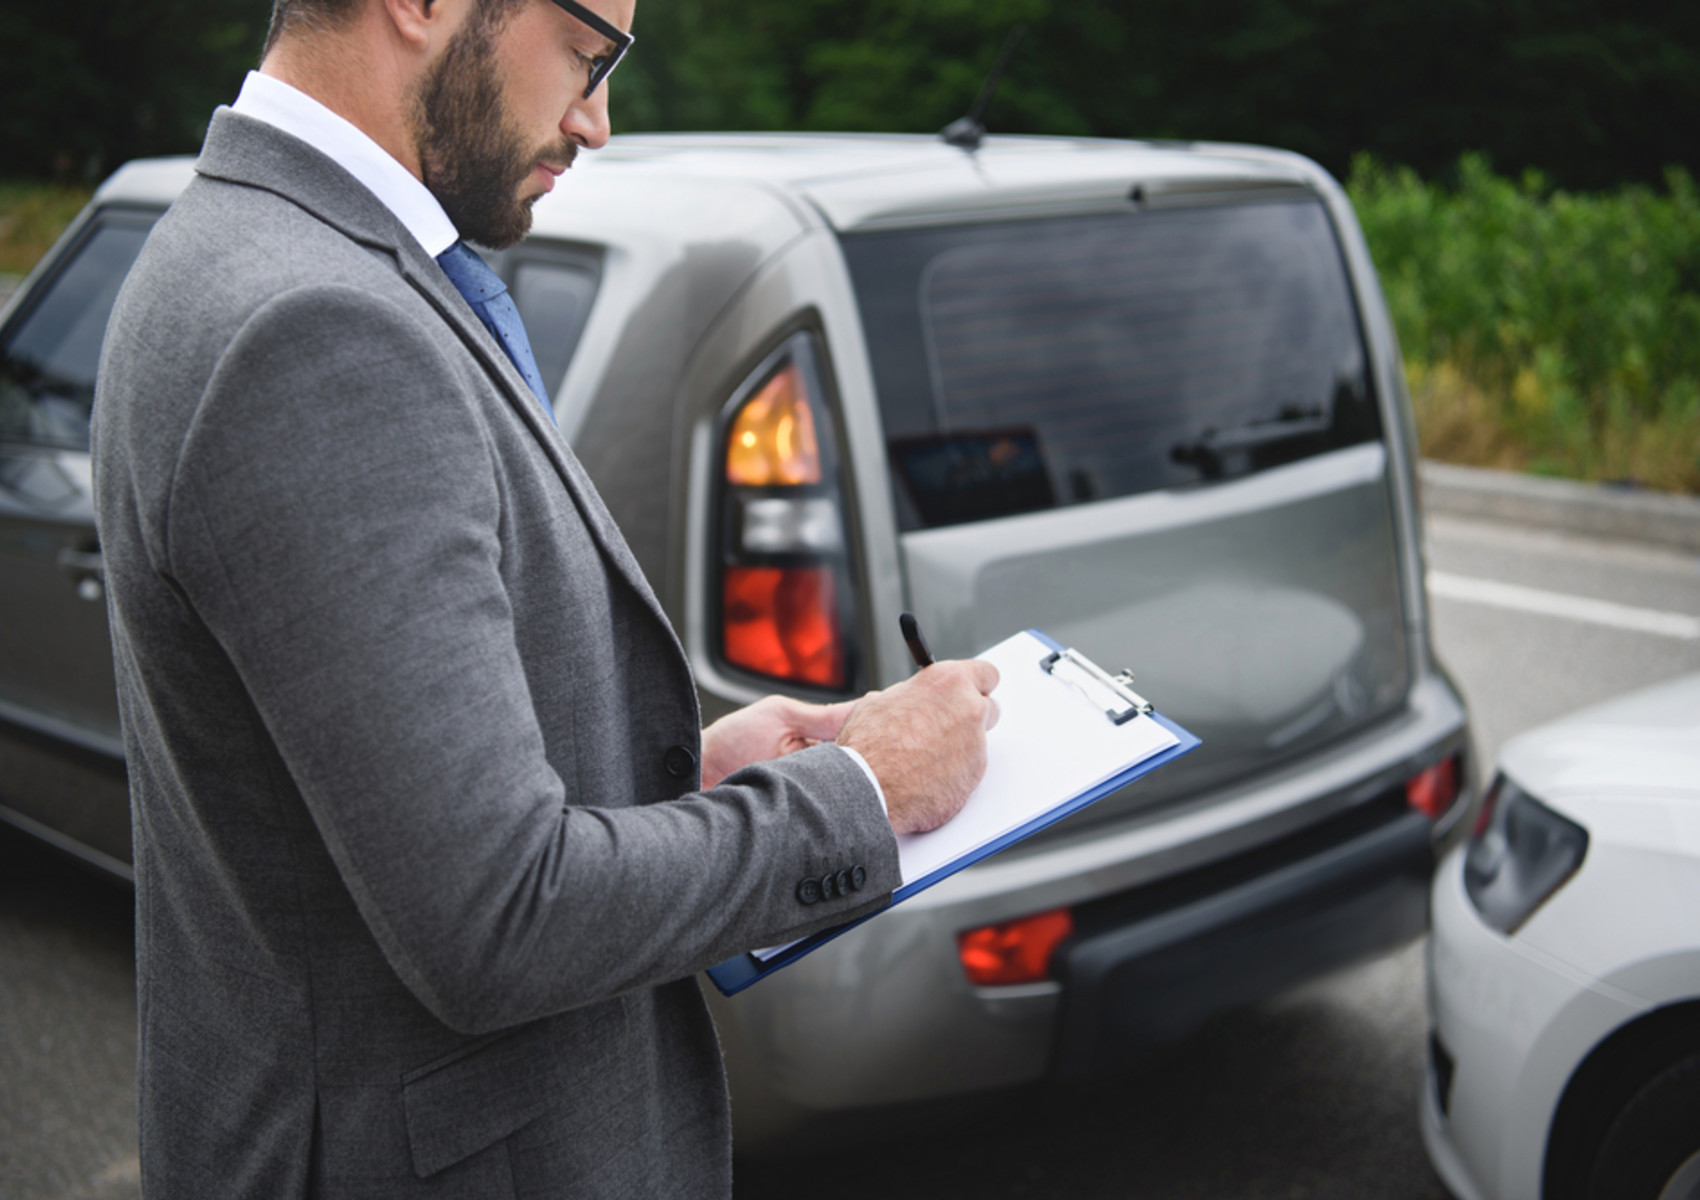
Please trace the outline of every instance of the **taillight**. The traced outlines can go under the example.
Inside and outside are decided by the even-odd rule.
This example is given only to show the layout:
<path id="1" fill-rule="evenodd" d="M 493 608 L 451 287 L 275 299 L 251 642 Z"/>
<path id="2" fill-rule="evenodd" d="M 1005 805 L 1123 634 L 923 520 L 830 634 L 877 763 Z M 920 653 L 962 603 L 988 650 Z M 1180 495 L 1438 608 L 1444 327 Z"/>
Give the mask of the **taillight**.
<path id="1" fill-rule="evenodd" d="M 1043 981 L 1049 977 L 1051 959 L 1058 945 L 1074 931 L 1071 911 L 1064 908 L 968 931 L 958 935 L 959 957 L 969 981 L 977 986 L 1002 986 Z"/>
<path id="2" fill-rule="evenodd" d="M 833 571 L 822 567 L 752 567 L 727 565 L 724 583 L 724 642 L 727 661 L 753 672 L 833 688 L 841 687 L 845 681 L 843 643 L 834 619 L 837 607 Z"/>
<path id="3" fill-rule="evenodd" d="M 809 334 L 794 335 L 752 375 L 728 407 L 722 425 L 721 523 L 718 591 L 721 656 L 729 667 L 767 678 L 832 691 L 848 691 L 855 675 L 855 592 L 850 570 L 835 446 Z"/>
<path id="4" fill-rule="evenodd" d="M 1407 801 L 1410 806 L 1432 821 L 1437 820 L 1448 811 L 1459 796 L 1461 779 L 1461 761 L 1459 755 L 1453 755 L 1425 769 L 1407 780 L 1405 787 Z"/>
<path id="5" fill-rule="evenodd" d="M 822 474 L 819 438 L 808 389 L 796 361 L 782 363 L 737 410 L 731 421 L 726 456 L 726 476 L 729 483 L 750 486 L 789 486 L 821 483 Z"/>

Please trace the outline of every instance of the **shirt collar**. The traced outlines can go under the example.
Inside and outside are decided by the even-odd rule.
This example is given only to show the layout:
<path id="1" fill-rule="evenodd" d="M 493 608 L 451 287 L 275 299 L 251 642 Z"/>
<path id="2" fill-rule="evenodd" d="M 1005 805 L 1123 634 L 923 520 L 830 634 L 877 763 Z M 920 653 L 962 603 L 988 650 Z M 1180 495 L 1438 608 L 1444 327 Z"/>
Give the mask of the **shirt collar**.
<path id="1" fill-rule="evenodd" d="M 455 227 L 434 196 L 411 172 L 355 125 L 296 88 L 275 78 L 250 70 L 232 107 L 235 112 L 271 125 L 307 143 L 344 168 L 388 207 L 430 256 L 436 258 L 459 239 Z"/>

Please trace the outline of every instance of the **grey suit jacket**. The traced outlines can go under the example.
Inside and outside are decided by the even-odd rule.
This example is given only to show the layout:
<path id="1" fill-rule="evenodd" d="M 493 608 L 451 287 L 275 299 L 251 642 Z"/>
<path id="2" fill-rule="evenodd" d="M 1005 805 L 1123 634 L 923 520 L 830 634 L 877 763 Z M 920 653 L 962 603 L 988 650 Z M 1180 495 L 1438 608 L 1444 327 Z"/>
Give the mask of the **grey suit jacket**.
<path id="1" fill-rule="evenodd" d="M 221 110 L 213 119 L 195 181 L 156 227 L 113 312 L 94 419 L 95 480 L 134 810 L 140 1027 L 139 1097 L 144 1192 L 153 1197 L 704 1196 L 730 1192 L 729 1114 L 715 1036 L 693 972 L 737 951 L 790 938 L 879 906 L 898 881 L 896 846 L 869 781 L 841 750 L 819 746 L 698 791 L 699 717 L 690 670 L 665 616 L 587 477 L 487 331 L 390 211 L 326 157 L 272 127 Z M 805 909 L 794 895 L 799 879 L 860 864 L 869 872 L 864 891 Z"/>

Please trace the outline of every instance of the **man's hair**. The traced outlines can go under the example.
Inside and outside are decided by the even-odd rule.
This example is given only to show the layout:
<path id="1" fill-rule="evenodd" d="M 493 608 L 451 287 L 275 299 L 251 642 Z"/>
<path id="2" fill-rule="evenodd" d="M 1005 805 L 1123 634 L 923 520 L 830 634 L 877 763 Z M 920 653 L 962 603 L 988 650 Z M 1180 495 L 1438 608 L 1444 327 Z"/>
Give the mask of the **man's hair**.
<path id="1" fill-rule="evenodd" d="M 347 24 L 365 0 L 274 0 L 270 22 L 261 57 L 265 57 L 285 34 L 290 33 L 335 29 Z"/>
<path id="2" fill-rule="evenodd" d="M 368 0 L 273 0 L 273 7 L 267 34 L 261 55 L 262 60 L 286 34 L 327 31 L 346 26 Z M 498 21 L 519 5 L 517 0 L 478 0 L 485 18 Z"/>

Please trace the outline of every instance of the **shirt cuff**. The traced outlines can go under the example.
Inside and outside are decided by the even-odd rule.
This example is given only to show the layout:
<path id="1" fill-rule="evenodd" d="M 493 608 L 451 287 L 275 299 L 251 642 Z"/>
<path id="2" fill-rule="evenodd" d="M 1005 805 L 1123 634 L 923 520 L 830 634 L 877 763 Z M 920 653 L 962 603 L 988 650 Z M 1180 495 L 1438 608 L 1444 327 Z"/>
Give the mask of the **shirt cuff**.
<path id="1" fill-rule="evenodd" d="M 874 772 L 866 760 L 858 751 L 846 746 L 837 747 L 851 758 L 867 777 L 874 789 L 881 805 L 883 811 L 889 819 L 889 810 L 883 790 Z"/>

